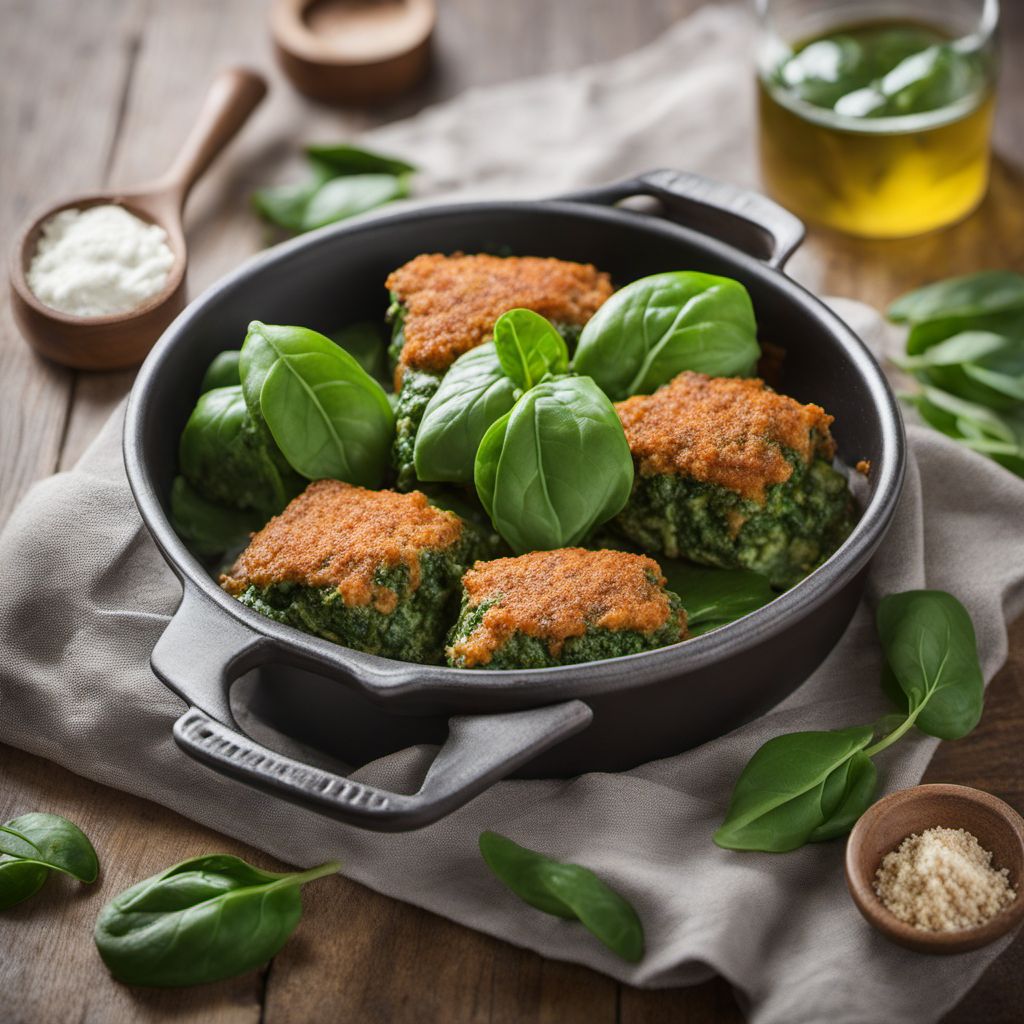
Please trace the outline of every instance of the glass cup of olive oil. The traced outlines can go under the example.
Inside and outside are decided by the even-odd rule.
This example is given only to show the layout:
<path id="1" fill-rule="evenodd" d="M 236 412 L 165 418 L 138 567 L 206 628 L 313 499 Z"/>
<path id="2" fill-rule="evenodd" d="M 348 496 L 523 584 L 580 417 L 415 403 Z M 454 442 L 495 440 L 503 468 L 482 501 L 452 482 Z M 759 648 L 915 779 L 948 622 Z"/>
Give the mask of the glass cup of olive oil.
<path id="1" fill-rule="evenodd" d="M 804 219 L 854 235 L 877 238 L 909 236 L 951 223 L 969 214 L 984 197 L 988 181 L 996 63 L 997 0 L 756 0 L 760 24 L 758 59 L 760 151 L 763 180 L 773 196 Z"/>

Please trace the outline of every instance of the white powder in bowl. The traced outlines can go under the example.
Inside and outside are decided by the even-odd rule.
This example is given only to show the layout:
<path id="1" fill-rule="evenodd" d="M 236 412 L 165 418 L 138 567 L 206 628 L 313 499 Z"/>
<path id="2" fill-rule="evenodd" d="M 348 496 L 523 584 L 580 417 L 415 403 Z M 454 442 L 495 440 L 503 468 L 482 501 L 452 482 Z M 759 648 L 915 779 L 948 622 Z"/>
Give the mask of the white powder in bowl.
<path id="1" fill-rule="evenodd" d="M 158 225 L 142 220 L 119 205 L 107 204 L 81 209 L 66 209 L 55 214 L 44 222 L 27 274 L 28 285 L 35 296 L 44 304 L 58 311 L 84 318 L 126 313 L 140 306 L 164 289 L 175 257 L 167 242 L 167 233 Z"/>

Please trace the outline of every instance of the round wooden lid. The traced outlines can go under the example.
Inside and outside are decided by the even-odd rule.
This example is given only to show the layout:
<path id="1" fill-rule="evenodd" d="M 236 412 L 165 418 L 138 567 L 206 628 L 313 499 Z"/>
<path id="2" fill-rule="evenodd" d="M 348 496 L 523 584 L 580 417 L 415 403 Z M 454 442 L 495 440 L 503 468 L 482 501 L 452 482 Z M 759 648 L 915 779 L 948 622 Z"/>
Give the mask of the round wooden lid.
<path id="1" fill-rule="evenodd" d="M 417 83 L 428 69 L 429 46 L 437 15 L 435 0 L 275 0 L 271 10 L 271 30 L 280 64 L 297 89 L 306 95 L 326 103 L 368 105 L 388 101 Z"/>

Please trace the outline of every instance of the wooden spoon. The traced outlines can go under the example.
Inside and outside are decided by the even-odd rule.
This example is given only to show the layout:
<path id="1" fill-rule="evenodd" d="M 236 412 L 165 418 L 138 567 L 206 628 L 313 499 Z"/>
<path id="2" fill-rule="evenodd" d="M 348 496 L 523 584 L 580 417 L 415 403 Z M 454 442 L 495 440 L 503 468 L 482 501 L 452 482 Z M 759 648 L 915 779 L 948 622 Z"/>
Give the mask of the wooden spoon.
<path id="1" fill-rule="evenodd" d="M 172 167 L 159 180 L 135 190 L 91 195 L 60 202 L 35 217 L 21 233 L 14 250 L 11 268 L 12 303 L 15 317 L 26 339 L 39 353 L 63 365 L 86 370 L 113 370 L 137 365 L 186 302 L 187 249 L 182 224 L 183 209 L 190 190 L 225 145 L 235 135 L 267 92 L 264 78 L 248 69 L 230 69 L 219 74 L 209 90 L 196 124 Z M 36 248 L 43 222 L 62 209 L 92 207 L 101 204 L 117 204 L 146 221 L 156 223 L 167 232 L 167 242 L 175 257 L 163 290 L 129 312 L 85 318 L 63 313 L 42 303 L 29 289 L 26 273 Z"/>

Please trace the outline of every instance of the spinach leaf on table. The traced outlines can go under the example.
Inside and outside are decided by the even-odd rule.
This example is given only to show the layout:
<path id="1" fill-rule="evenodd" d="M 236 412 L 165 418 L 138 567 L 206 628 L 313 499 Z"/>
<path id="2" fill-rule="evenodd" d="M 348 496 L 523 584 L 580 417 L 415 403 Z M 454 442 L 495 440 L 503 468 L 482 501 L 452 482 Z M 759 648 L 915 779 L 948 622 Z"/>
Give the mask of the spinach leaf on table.
<path id="1" fill-rule="evenodd" d="M 95 881 L 99 868 L 97 856 L 89 840 L 77 826 L 63 817 L 46 813 L 34 812 L 19 816 L 0 826 L 0 909 L 5 909 L 31 896 L 42 886 L 51 870 L 60 871 L 86 884 Z"/>
<path id="2" fill-rule="evenodd" d="M 308 231 L 370 210 L 409 193 L 409 177 L 416 169 L 405 161 L 345 144 L 307 146 L 306 150 L 308 173 L 306 180 L 257 190 L 252 197 L 254 207 L 265 219 L 285 229 L 296 232 Z"/>
<path id="3" fill-rule="evenodd" d="M 613 952 L 629 962 L 638 962 L 644 954 L 644 939 L 641 921 L 630 903 L 599 879 L 592 871 L 579 865 L 560 862 L 530 850 L 497 833 L 488 831 L 481 834 L 479 841 L 482 856 L 495 875 L 522 900 L 543 912 L 569 920 L 577 920 Z"/>
<path id="4" fill-rule="evenodd" d="M 686 369 L 714 376 L 747 376 L 754 372 L 760 353 L 752 304 L 745 287 L 733 279 L 695 272 L 681 271 L 660 273 L 634 281 L 613 294 L 584 326 L 573 364 L 575 372 L 590 376 L 615 401 L 632 395 L 650 393 Z"/>
<path id="5" fill-rule="evenodd" d="M 462 355 L 455 361 L 442 379 L 438 389 L 428 402 L 416 434 L 414 452 L 416 476 L 421 481 L 442 481 L 469 484 L 473 483 L 475 457 L 481 441 L 489 427 L 512 409 L 518 393 L 515 382 L 505 374 L 492 341 Z"/>
<path id="6" fill-rule="evenodd" d="M 102 959 L 116 980 L 132 985 L 171 987 L 195 985 L 227 978 L 259 967 L 279 951 L 297 926 L 302 912 L 300 889 L 307 882 L 337 872 L 340 863 L 330 862 L 303 872 L 276 873 L 260 870 L 231 855 L 210 855 L 188 859 L 123 891 L 100 911 L 93 936 Z"/>
<path id="7" fill-rule="evenodd" d="M 311 144 L 304 147 L 308 157 L 318 162 L 338 175 L 354 175 L 372 173 L 382 173 L 396 175 L 409 174 L 418 170 L 415 166 L 399 158 L 371 151 L 345 143 L 336 144 Z"/>
<path id="8" fill-rule="evenodd" d="M 569 353 L 565 341 L 547 319 L 528 309 L 517 308 L 508 311 L 498 318 L 493 329 L 493 340 L 499 362 L 505 374 L 520 388 L 527 391 L 549 374 L 565 374 L 569 367 Z"/>
<path id="9" fill-rule="evenodd" d="M 873 764 L 862 754 L 873 738 L 873 728 L 865 726 L 834 731 L 789 733 L 767 741 L 752 757 L 738 779 L 725 820 L 713 836 L 716 844 L 729 849 L 783 852 L 798 848 L 815 837 L 830 838 L 846 828 L 869 806 L 874 794 L 875 780 Z"/>
<path id="10" fill-rule="evenodd" d="M 477 492 L 496 529 L 517 554 L 535 550 L 549 550 L 578 543 L 591 529 L 616 515 L 627 501 L 633 484 L 633 461 L 620 421 L 610 401 L 591 379 L 584 377 L 561 377 L 544 381 L 527 391 L 508 413 L 493 423 L 484 435 L 475 457 L 474 478 Z"/>
<path id="11" fill-rule="evenodd" d="M 803 732 L 780 735 L 762 745 L 741 773 L 726 816 L 713 841 L 727 849 L 781 852 L 844 835 L 873 801 L 876 787 L 876 771 L 872 759 L 916 726 L 924 732 L 945 739 L 958 739 L 972 730 L 980 718 L 984 688 L 970 615 L 952 595 L 941 591 L 912 591 L 885 597 L 879 604 L 876 622 L 886 661 L 881 686 L 897 703 L 903 713 L 885 716 L 876 726 L 861 726 L 827 732 Z"/>
<path id="12" fill-rule="evenodd" d="M 888 668 L 903 697 L 901 706 L 915 725 L 924 732 L 945 739 L 957 739 L 966 735 L 975 727 L 981 716 L 984 688 L 973 625 L 967 612 L 956 598 L 946 592 L 922 590 L 890 595 L 880 600 L 876 614 L 877 626 Z"/>
<path id="13" fill-rule="evenodd" d="M 1024 275 L 1009 271 L 989 270 L 935 282 L 905 294 L 890 304 L 887 313 L 890 320 L 899 323 L 914 323 L 951 317 L 977 317 L 989 314 L 1024 308 Z"/>
<path id="14" fill-rule="evenodd" d="M 303 327 L 268 325 L 253 320 L 242 349 L 241 371 L 245 401 L 250 413 L 266 426 L 292 469 L 308 479 L 332 478 L 367 487 L 379 486 L 389 465 L 389 453 L 394 431 L 394 414 L 382 386 L 365 372 L 353 356 L 326 337 Z"/>
<path id="15" fill-rule="evenodd" d="M 309 231 L 367 212 L 396 199 L 409 195 L 408 179 L 404 176 L 381 174 L 365 174 L 333 178 L 320 185 L 310 196 L 302 212 L 298 230 Z"/>

